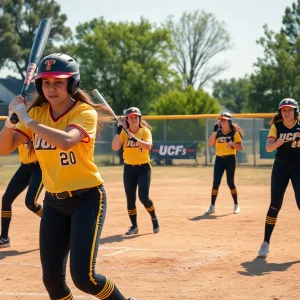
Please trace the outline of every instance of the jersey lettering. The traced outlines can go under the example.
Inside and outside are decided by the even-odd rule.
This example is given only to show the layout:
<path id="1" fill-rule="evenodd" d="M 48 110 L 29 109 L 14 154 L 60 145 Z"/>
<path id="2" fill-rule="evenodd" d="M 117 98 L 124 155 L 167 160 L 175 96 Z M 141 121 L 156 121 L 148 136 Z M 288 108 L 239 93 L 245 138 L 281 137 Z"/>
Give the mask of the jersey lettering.
<path id="1" fill-rule="evenodd" d="M 36 134 L 34 134 L 34 148 L 37 150 L 55 150 L 56 148 L 56 147 L 45 141 L 40 137 Z"/>
<path id="2" fill-rule="evenodd" d="M 297 137 L 297 133 L 280 133 L 279 138 L 280 138 L 285 141 L 294 141 Z"/>
<path id="3" fill-rule="evenodd" d="M 128 140 L 126 146 L 128 148 L 137 148 L 140 146 L 136 145 L 136 143 L 134 141 L 130 140 Z"/>

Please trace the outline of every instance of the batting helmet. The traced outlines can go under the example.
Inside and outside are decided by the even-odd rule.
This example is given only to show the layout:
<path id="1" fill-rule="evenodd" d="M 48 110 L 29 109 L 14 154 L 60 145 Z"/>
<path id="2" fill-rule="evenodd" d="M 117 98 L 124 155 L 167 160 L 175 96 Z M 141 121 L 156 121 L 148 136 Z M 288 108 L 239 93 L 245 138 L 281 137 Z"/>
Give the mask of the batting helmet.
<path id="1" fill-rule="evenodd" d="M 70 95 L 75 95 L 79 87 L 80 83 L 80 78 L 79 67 L 76 61 L 71 57 L 65 54 L 59 53 L 53 53 L 43 58 L 40 62 L 37 71 L 37 76 L 33 79 L 35 79 L 35 83 L 36 89 L 39 94 L 44 97 L 42 89 L 42 78 L 44 77 L 65 78 L 69 78 L 67 89 Z"/>
<path id="2" fill-rule="evenodd" d="M 299 111 L 299 107 L 297 101 L 291 98 L 286 98 L 282 100 L 281 100 L 278 107 L 278 114 L 281 118 L 281 109 L 285 107 L 295 108 L 294 109 L 294 116 L 296 120 L 298 117 Z"/>
<path id="3" fill-rule="evenodd" d="M 125 117 L 127 117 L 131 115 L 136 115 L 141 116 L 141 111 L 136 107 L 131 107 L 127 109 L 126 108 L 124 115 L 125 113 Z"/>
<path id="4" fill-rule="evenodd" d="M 221 119 L 227 120 L 229 121 L 229 125 L 232 125 L 232 117 L 231 113 L 227 112 L 222 113 L 219 117 L 218 120 L 223 120 Z"/>

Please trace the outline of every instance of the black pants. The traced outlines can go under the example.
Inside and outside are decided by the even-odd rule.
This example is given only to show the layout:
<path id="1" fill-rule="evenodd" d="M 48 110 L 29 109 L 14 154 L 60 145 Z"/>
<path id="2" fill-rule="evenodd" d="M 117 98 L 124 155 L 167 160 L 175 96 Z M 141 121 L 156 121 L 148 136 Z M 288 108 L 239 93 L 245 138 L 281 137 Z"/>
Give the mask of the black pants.
<path id="1" fill-rule="evenodd" d="M 276 158 L 274 162 L 272 171 L 271 180 L 271 200 L 270 207 L 274 208 L 278 211 L 281 209 L 285 192 L 290 179 L 291 180 L 295 195 L 297 206 L 300 211 L 300 163 L 290 163 L 282 161 Z"/>
<path id="2" fill-rule="evenodd" d="M 29 164 L 21 164 L 11 179 L 4 194 L 2 198 L 1 228 L 1 237 L 7 237 L 10 223 L 12 215 L 12 204 L 17 197 L 28 187 L 28 189 L 25 198 L 25 203 L 27 208 L 39 216 L 41 215 L 42 211 L 42 206 L 37 204 L 37 200 L 40 194 L 43 187 L 42 180 L 42 174 L 40 166 L 38 163 L 33 163 Z"/>
<path id="3" fill-rule="evenodd" d="M 151 178 L 151 168 L 150 164 L 146 163 L 139 166 L 124 165 L 123 181 L 127 200 L 127 209 L 132 210 L 136 208 L 136 198 L 137 186 L 138 188 L 138 194 L 139 198 L 143 205 L 147 208 L 151 207 L 153 204 L 149 197 L 150 184 Z"/>
<path id="4" fill-rule="evenodd" d="M 95 267 L 100 238 L 106 215 L 106 195 L 103 185 L 90 190 L 77 197 L 62 199 L 57 199 L 47 192 L 46 193 L 44 203 L 44 210 L 41 221 L 40 232 L 40 253 L 43 272 L 43 281 L 51 299 L 72 299 L 70 290 L 66 283 L 66 268 L 68 256 L 70 251 L 70 272 L 74 283 L 76 287 L 86 293 L 91 294 L 102 300 L 101 293 L 106 294 L 106 290 L 113 289 L 114 284 L 103 275 L 96 273 Z M 107 298 L 117 300 L 117 299 L 124 300 L 123 296 L 120 295 Z"/>
<path id="5" fill-rule="evenodd" d="M 235 189 L 234 177 L 236 165 L 236 159 L 235 155 L 230 155 L 222 157 L 216 156 L 214 168 L 213 181 L 213 189 L 217 191 L 219 187 L 225 170 L 226 170 L 227 179 L 227 183 L 230 189 L 231 190 Z"/>

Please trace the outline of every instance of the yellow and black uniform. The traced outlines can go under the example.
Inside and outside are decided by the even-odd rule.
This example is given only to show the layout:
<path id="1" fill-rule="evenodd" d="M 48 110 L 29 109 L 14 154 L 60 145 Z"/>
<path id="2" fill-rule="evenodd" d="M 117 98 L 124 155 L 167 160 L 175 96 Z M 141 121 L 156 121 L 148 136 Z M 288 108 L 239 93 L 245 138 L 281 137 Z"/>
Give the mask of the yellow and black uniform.
<path id="1" fill-rule="evenodd" d="M 153 202 L 149 197 L 149 193 L 151 177 L 151 169 L 149 151 L 141 148 L 137 145 L 135 141 L 128 139 L 128 136 L 123 129 L 120 134 L 120 141 L 123 146 L 124 169 L 123 178 L 124 185 L 127 201 L 127 208 L 129 217 L 132 224 L 136 229 L 137 227 L 136 193 L 138 188 L 138 195 L 140 200 L 150 215 L 153 223 L 153 229 L 155 233 L 159 230 L 158 220 L 155 212 L 155 208 Z M 136 139 L 151 143 L 152 145 L 152 135 L 150 130 L 145 127 L 140 127 L 138 131 L 134 135 Z M 131 234 L 129 230 L 127 234 Z"/>
<path id="2" fill-rule="evenodd" d="M 11 179 L 2 198 L 1 227 L 0 248 L 10 246 L 10 241 L 6 241 L 9 239 L 9 229 L 11 221 L 12 215 L 12 204 L 17 197 L 28 187 L 25 198 L 25 203 L 26 207 L 40 217 L 43 210 L 41 205 L 37 203 L 37 200 L 43 187 L 42 180 L 42 172 L 35 153 L 29 154 L 28 142 L 29 143 L 33 142 L 29 139 L 27 143 L 23 144 L 18 147 L 19 159 L 21 164 Z"/>
<path id="3" fill-rule="evenodd" d="M 241 143 L 242 141 L 240 134 L 236 130 L 232 129 L 228 132 L 224 132 L 221 128 L 217 130 L 215 145 L 216 153 L 216 157 L 214 167 L 213 184 L 211 198 L 211 204 L 215 205 L 216 200 L 218 193 L 218 191 L 224 171 L 226 170 L 227 179 L 227 183 L 229 187 L 235 204 L 238 205 L 237 198 L 237 191 L 235 186 L 234 179 L 236 164 L 236 149 L 227 146 L 227 142 L 226 141 L 230 140 L 237 144 Z"/>
<path id="4" fill-rule="evenodd" d="M 296 136 L 300 131 L 300 123 L 297 119 L 293 127 L 287 127 L 282 121 L 272 124 L 267 138 L 274 138 L 276 141 L 279 137 L 285 142 L 279 148 L 278 146 L 273 165 L 271 179 L 271 202 L 267 214 L 265 226 L 265 232 L 264 241 L 269 242 L 276 223 L 278 214 L 282 206 L 284 195 L 290 179 L 291 180 L 295 195 L 297 206 L 300 211 L 300 184 L 299 186 L 300 178 L 300 138 Z"/>
<path id="5" fill-rule="evenodd" d="M 72 126 L 78 128 L 86 135 L 81 141 L 68 150 L 62 150 L 48 143 L 32 132 L 25 125 L 19 124 L 16 130 L 33 139 L 35 150 L 43 172 L 43 180 L 46 191 L 44 202 L 44 209 L 40 229 L 40 252 L 43 271 L 43 281 L 51 299 L 73 299 L 72 293 L 65 282 L 65 271 L 69 250 L 70 254 L 70 263 L 72 278 L 75 285 L 85 292 L 91 294 L 100 299 L 120 299 L 124 298 L 111 280 L 102 275 L 95 272 L 95 266 L 101 233 L 106 214 L 106 195 L 103 184 L 103 180 L 94 161 L 94 151 L 98 116 L 96 110 L 88 104 L 78 101 L 74 101 L 73 105 L 59 117 L 54 118 L 52 114 L 50 104 L 46 103 L 41 106 L 33 107 L 28 113 L 31 118 L 44 125 L 64 131 L 68 127 Z"/>

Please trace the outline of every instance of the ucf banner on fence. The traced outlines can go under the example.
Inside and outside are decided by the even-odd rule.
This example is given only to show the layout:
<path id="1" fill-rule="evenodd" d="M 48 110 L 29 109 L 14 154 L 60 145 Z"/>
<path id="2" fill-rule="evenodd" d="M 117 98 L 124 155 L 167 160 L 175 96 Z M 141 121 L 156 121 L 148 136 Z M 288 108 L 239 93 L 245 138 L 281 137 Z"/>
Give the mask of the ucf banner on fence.
<path id="1" fill-rule="evenodd" d="M 153 146 L 151 150 L 151 159 L 157 160 L 162 159 L 196 159 L 197 142 L 189 143 L 165 143 L 161 142 L 163 143 L 153 143 Z"/>

